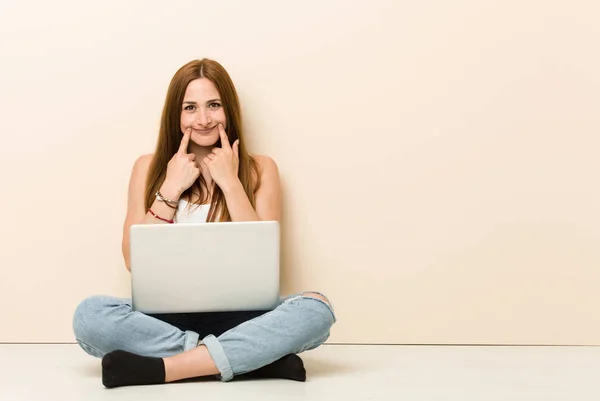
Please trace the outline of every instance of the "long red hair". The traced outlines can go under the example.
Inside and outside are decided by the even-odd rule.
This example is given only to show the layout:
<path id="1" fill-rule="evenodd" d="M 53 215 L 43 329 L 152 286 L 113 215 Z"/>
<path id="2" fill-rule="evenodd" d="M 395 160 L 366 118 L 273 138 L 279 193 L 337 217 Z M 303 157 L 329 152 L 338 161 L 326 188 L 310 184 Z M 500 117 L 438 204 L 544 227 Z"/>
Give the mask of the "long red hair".
<path id="1" fill-rule="evenodd" d="M 167 164 L 177 151 L 183 134 L 180 127 L 183 100 L 187 87 L 191 81 L 201 78 L 206 78 L 213 82 L 219 92 L 227 121 L 227 134 L 231 145 L 239 138 L 239 169 L 238 176 L 253 207 L 255 207 L 255 193 L 260 184 L 260 179 L 257 162 L 247 153 L 242 133 L 241 112 L 239 100 L 236 90 L 230 77 L 226 70 L 216 61 L 207 59 L 190 61 L 178 70 L 173 77 L 168 89 L 160 123 L 160 128 L 155 152 L 148 171 L 145 194 L 146 210 L 154 201 L 156 192 L 164 182 L 166 176 Z M 219 187 L 215 186 L 208 215 L 207 221 L 231 221 L 224 195 Z M 190 198 L 195 188 L 200 195 L 198 203 L 202 204 L 208 201 L 209 194 L 207 184 L 201 174 L 196 183 L 182 194 L 182 198 Z M 219 140 L 216 146 L 221 146 Z"/>

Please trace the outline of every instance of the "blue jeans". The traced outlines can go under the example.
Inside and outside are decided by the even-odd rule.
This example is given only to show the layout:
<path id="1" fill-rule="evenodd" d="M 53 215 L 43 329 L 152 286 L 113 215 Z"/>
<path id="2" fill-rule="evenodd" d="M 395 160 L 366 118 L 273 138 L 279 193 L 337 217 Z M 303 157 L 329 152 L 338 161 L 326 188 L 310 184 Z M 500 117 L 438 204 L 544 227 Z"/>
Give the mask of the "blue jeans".
<path id="1" fill-rule="evenodd" d="M 336 320 L 331 304 L 310 296 L 310 292 L 281 299 L 277 307 L 271 311 L 235 314 L 187 314 L 186 324 L 177 324 L 178 315 L 149 315 L 133 311 L 129 299 L 104 296 L 93 296 L 80 303 L 74 314 L 73 326 L 77 343 L 90 355 L 101 358 L 107 353 L 119 349 L 145 356 L 168 357 L 191 349 L 200 345 L 205 345 L 217 367 L 223 381 L 229 381 L 235 376 L 259 369 L 289 354 L 298 353 L 316 348 L 328 339 L 330 329 Z M 189 323 L 190 317 L 201 323 L 210 320 L 214 331 Z M 222 330 L 224 321 L 234 321 L 243 322 L 227 330 Z"/>

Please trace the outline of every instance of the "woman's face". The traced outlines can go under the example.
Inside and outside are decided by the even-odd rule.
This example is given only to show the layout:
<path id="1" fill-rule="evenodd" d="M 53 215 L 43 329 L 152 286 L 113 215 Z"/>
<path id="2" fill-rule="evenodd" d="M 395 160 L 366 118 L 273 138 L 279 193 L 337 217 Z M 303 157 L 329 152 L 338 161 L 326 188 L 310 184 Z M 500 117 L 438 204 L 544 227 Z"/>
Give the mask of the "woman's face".
<path id="1" fill-rule="evenodd" d="M 181 119 L 181 131 L 183 132 L 190 127 L 192 128 L 191 141 L 200 146 L 207 147 L 212 146 L 217 142 L 220 137 L 218 127 L 219 123 L 223 124 L 224 128 L 227 128 L 225 112 L 218 92 L 213 82 L 205 78 L 199 78 L 190 82 L 185 93 L 182 106 Z"/>

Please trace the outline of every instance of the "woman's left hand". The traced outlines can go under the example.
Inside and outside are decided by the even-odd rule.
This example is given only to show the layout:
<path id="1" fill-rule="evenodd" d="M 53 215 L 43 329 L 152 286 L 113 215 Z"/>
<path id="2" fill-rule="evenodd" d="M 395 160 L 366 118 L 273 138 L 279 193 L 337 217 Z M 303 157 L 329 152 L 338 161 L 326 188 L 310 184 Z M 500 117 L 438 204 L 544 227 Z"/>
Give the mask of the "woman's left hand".
<path id="1" fill-rule="evenodd" d="M 239 158 L 239 139 L 234 142 L 233 146 L 231 146 L 227 135 L 222 124 L 218 124 L 221 141 L 221 148 L 215 147 L 209 155 L 203 159 L 203 163 L 208 169 L 213 180 L 223 191 L 238 180 Z"/>

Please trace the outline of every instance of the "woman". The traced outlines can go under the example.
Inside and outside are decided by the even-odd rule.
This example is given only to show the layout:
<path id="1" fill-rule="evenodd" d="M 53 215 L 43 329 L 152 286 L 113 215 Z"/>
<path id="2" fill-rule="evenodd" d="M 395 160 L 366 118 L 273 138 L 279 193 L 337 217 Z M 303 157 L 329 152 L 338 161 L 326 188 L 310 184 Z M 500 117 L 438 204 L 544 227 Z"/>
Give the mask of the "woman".
<path id="1" fill-rule="evenodd" d="M 102 380 L 106 387 L 142 384 L 156 384 L 209 375 L 218 375 L 225 382 L 237 375 L 256 377 L 274 377 L 305 381 L 305 373 L 302 361 L 296 354 L 319 346 L 327 339 L 335 318 L 331 304 L 322 294 L 309 292 L 282 299 L 278 307 L 268 312 L 171 314 L 154 316 L 132 311 L 130 300 L 103 296 L 90 297 L 79 304 L 74 317 L 74 332 L 79 345 L 90 355 L 102 358 Z M 162 224 L 194 222 L 280 220 L 281 211 L 279 174 L 275 161 L 265 156 L 251 156 L 247 153 L 242 131 L 239 101 L 233 83 L 224 68 L 214 60 L 194 60 L 180 68 L 170 83 L 162 116 L 156 153 L 140 157 L 134 164 L 129 185 L 127 213 L 124 225 L 122 248 L 126 266 L 130 270 L 129 249 L 129 229 L 132 224 Z"/>

